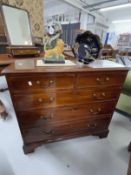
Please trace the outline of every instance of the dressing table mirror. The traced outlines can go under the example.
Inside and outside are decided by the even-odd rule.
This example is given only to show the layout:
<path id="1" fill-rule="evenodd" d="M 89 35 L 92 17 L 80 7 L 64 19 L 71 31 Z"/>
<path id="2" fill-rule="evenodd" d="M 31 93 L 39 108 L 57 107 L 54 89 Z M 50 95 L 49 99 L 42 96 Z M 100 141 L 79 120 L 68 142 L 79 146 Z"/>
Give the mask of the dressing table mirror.
<path id="1" fill-rule="evenodd" d="M 18 8 L 12 6 L 4 5 L 5 4 L 1 5 L 1 10 L 4 22 L 4 24 L 6 35 L 9 45 L 9 46 L 7 49 L 8 53 L 12 55 L 13 57 L 26 56 L 37 56 L 40 54 L 40 50 L 36 47 L 34 46 L 30 23 L 29 17 L 29 13 L 26 10 Z"/>

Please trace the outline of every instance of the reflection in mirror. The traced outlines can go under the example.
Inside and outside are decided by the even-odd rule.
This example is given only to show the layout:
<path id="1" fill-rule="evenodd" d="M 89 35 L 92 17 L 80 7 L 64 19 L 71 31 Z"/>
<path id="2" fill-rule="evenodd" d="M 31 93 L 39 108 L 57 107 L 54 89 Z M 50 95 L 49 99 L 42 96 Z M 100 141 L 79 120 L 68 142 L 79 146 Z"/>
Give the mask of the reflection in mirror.
<path id="1" fill-rule="evenodd" d="M 10 6 L 2 5 L 2 9 L 4 17 L 7 30 L 8 37 L 10 45 L 15 46 L 33 46 L 31 31 L 29 19 L 28 12 L 26 10 L 15 8 Z"/>

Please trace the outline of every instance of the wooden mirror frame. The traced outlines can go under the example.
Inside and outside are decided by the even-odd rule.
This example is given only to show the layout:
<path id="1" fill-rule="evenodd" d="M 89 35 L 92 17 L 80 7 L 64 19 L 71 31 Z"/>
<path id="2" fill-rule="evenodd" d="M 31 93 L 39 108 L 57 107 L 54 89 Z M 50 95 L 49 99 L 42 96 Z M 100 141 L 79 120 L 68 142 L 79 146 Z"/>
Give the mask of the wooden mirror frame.
<path id="1" fill-rule="evenodd" d="M 15 7 L 11 5 L 9 5 L 2 3 L 1 5 L 0 3 L 0 8 L 3 20 L 4 24 L 5 35 L 6 35 L 8 42 L 11 47 L 34 47 L 34 45 L 32 31 L 31 23 L 29 13 L 27 10 L 21 8 Z M 25 11 L 27 14 L 29 22 L 30 31 L 32 43 L 32 45 L 13 45 L 11 42 L 10 36 L 8 30 L 5 18 L 2 6 L 5 6 L 20 10 Z"/>
<path id="2" fill-rule="evenodd" d="M 26 10 L 21 8 L 15 7 L 11 5 L 6 5 L 8 4 L 1 3 L 0 6 L 1 13 L 3 20 L 4 25 L 5 35 L 8 41 L 9 47 L 7 47 L 7 53 L 12 55 L 14 57 L 19 57 L 23 56 L 22 57 L 34 56 L 38 56 L 40 55 L 40 51 L 37 47 L 36 48 L 33 40 L 32 29 L 30 19 L 29 12 Z M 25 11 L 27 13 L 29 24 L 30 33 L 32 44 L 33 45 L 13 45 L 11 42 L 10 36 L 8 30 L 4 14 L 3 9 L 2 7 L 4 6 L 10 7 L 12 8 Z"/>

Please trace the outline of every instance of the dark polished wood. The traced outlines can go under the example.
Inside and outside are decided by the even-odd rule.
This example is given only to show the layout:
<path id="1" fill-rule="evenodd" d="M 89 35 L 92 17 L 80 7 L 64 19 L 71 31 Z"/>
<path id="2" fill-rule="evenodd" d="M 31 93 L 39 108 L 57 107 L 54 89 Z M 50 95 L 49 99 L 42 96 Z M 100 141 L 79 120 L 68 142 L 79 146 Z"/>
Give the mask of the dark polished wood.
<path id="1" fill-rule="evenodd" d="M 17 46 L 13 47 L 9 46 L 11 47 L 7 47 L 7 53 L 11 55 L 13 57 L 26 57 L 24 58 L 28 57 L 37 56 L 37 58 L 40 54 L 40 50 L 36 47 L 32 47 L 34 46 L 30 47 L 29 46 L 27 47 L 21 47 Z"/>
<path id="2" fill-rule="evenodd" d="M 0 99 L 0 113 L 1 119 L 2 117 L 5 121 L 8 115 L 8 113 L 7 113 L 4 105 Z"/>
<path id="3" fill-rule="evenodd" d="M 0 66 L 4 66 L 5 67 L 10 64 L 14 62 L 15 61 L 10 55 L 6 54 L 0 54 Z"/>
<path id="4" fill-rule="evenodd" d="M 39 67 L 35 66 L 36 60 L 33 59 L 32 62 L 34 62 L 34 67 L 30 66 L 22 69 L 17 68 L 16 62 L 5 68 L 1 73 L 6 76 L 13 103 L 17 117 L 18 122 L 21 132 L 23 139 L 24 144 L 23 148 L 25 154 L 33 152 L 35 148 L 43 144 L 82 136 L 91 135 L 98 136 L 101 138 L 107 137 L 109 130 L 108 128 L 111 120 L 114 109 L 119 97 L 128 69 L 120 67 L 98 68 L 93 68 L 86 66 L 82 66 L 78 65 L 74 66 L 50 67 Z M 23 64 L 29 63 L 30 59 L 28 60 L 22 60 Z"/>
<path id="5" fill-rule="evenodd" d="M 128 147 L 128 151 L 131 152 L 131 141 Z"/>
<path id="6" fill-rule="evenodd" d="M 131 155 L 130 157 L 128 170 L 128 174 L 126 175 L 131 175 Z M 128 147 L 128 151 L 131 152 L 131 141 Z"/>
<path id="7" fill-rule="evenodd" d="M 71 120 L 73 116 L 75 116 L 75 120 L 79 120 L 82 119 L 86 120 L 89 118 L 99 118 L 103 116 L 105 117 L 111 115 L 111 114 L 114 109 L 115 103 L 116 105 L 116 100 L 113 101 L 101 102 L 87 103 L 87 105 L 76 105 L 68 107 L 50 108 L 45 109 L 41 108 L 32 110 L 21 111 L 17 111 L 19 112 L 19 122 L 24 128 L 31 127 L 36 127 L 47 124 L 58 122 L 70 121 L 70 118 Z"/>
<path id="8" fill-rule="evenodd" d="M 131 157 L 130 157 L 128 170 L 128 174 L 126 175 L 131 175 Z"/>

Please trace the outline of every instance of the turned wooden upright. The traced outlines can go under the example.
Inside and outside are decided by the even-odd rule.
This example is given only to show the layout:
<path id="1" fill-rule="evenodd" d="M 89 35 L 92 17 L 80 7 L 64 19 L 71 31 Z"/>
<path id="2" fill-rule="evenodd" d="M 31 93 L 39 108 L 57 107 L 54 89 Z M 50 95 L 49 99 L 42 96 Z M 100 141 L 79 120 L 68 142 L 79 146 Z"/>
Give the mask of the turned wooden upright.
<path id="1" fill-rule="evenodd" d="M 131 175 L 131 156 L 129 162 L 128 174 L 126 175 Z M 128 147 L 128 151 L 131 152 L 131 141 Z"/>

